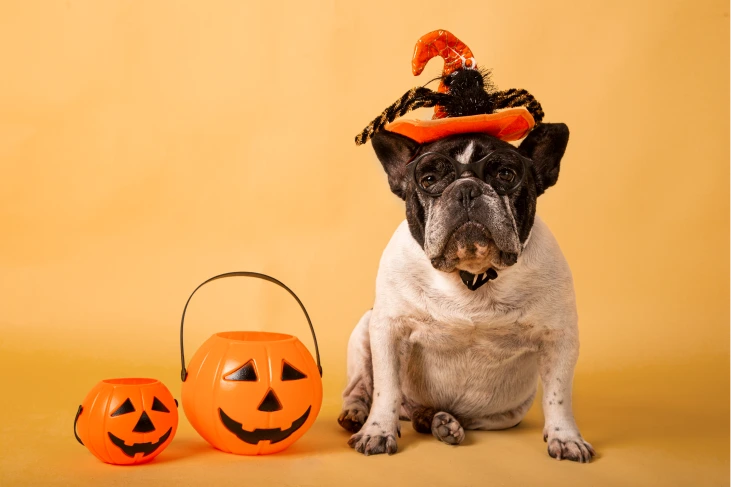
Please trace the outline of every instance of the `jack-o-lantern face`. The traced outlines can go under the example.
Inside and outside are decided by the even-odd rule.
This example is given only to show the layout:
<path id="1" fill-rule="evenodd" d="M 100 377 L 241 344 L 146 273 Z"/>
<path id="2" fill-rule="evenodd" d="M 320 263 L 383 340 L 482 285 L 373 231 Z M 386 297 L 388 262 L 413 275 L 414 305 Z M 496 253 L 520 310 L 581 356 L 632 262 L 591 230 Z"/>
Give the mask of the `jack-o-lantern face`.
<path id="1" fill-rule="evenodd" d="M 291 426 L 283 430 L 281 427 L 273 428 L 257 429 L 250 431 L 243 429 L 242 424 L 229 417 L 222 408 L 218 409 L 220 419 L 226 428 L 244 442 L 255 445 L 261 441 L 268 441 L 273 444 L 284 440 L 294 433 L 306 422 L 312 408 L 310 404 L 300 417 L 293 421 Z M 249 361 L 243 366 L 231 373 L 224 376 L 224 380 L 252 382 L 258 381 L 255 365 L 253 361 Z M 282 410 L 283 406 L 273 389 L 269 388 L 264 397 L 257 408 L 258 411 L 273 412 Z M 284 360 L 282 361 L 281 382 L 306 379 L 306 375 Z"/>
<path id="2" fill-rule="evenodd" d="M 322 384 L 316 364 L 307 350 L 296 338 L 288 335 L 258 332 L 229 332 L 214 335 L 198 351 L 191 361 L 182 394 L 184 410 L 194 428 L 215 447 L 224 451 L 241 454 L 266 454 L 283 450 L 301 436 L 314 421 L 320 409 L 322 398 Z"/>
<path id="3" fill-rule="evenodd" d="M 113 418 L 125 415 L 132 415 L 131 418 L 125 418 L 124 425 L 116 425 L 113 421 L 109 426 L 119 430 L 119 426 L 124 430 L 119 432 L 123 437 L 116 436 L 112 431 L 108 431 L 107 433 L 112 443 L 120 449 L 126 456 L 133 457 L 140 452 L 145 457 L 155 452 L 170 437 L 172 430 L 172 426 L 168 427 L 167 429 L 157 441 L 153 442 L 149 441 L 142 443 L 134 443 L 130 445 L 126 444 L 123 438 L 129 436 L 123 432 L 138 415 L 139 417 L 131 430 L 134 433 L 151 433 L 157 430 L 150 416 L 144 409 L 140 415 L 129 397 L 109 416 Z M 155 411 L 161 413 L 170 414 L 170 410 L 156 397 L 153 397 L 151 411 Z M 168 425 L 169 421 L 164 421 L 165 418 L 160 418 L 157 424 L 164 423 Z"/>
<path id="4" fill-rule="evenodd" d="M 98 457 L 104 462 L 117 464 L 136 464 L 151 460 L 167 446 L 174 436 L 178 422 L 177 403 L 164 385 L 154 379 L 114 379 L 103 381 L 87 396 L 78 419 L 78 431 L 81 441 Z"/>

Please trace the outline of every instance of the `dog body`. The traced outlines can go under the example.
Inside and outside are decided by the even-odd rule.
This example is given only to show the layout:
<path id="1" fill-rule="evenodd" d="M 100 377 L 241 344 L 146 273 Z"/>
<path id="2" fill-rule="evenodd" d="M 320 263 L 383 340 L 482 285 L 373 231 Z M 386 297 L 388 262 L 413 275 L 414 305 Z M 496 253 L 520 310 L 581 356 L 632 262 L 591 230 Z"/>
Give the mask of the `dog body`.
<path id="1" fill-rule="evenodd" d="M 407 220 L 400 225 L 382 255 L 376 285 L 375 307 L 366 313 L 353 331 L 348 348 L 348 384 L 344 392 L 340 424 L 354 433 L 349 443 L 362 454 L 394 453 L 400 429 L 399 418 L 411 419 L 417 431 L 430 432 L 446 443 L 459 444 L 464 437 L 464 429 L 503 429 L 517 425 L 533 403 L 539 376 L 544 384 L 545 437 L 551 456 L 587 462 L 593 454 L 591 446 L 582 439 L 571 412 L 571 384 L 578 351 L 577 315 L 571 273 L 559 247 L 546 225 L 535 214 L 535 198 L 555 181 L 569 133 L 562 123 L 535 131 L 519 148 L 535 165 L 516 194 L 498 195 L 487 183 L 466 172 L 450 184 L 437 199 L 426 196 L 413 187 L 420 182 L 405 167 L 418 151 L 441 152 L 466 164 L 499 149 L 510 145 L 486 135 L 454 136 L 421 149 L 404 137 L 389 135 L 374 138 L 374 148 L 388 174 L 392 191 L 407 202 Z M 472 291 L 460 279 L 459 270 L 477 274 L 495 268 L 499 277 Z"/>

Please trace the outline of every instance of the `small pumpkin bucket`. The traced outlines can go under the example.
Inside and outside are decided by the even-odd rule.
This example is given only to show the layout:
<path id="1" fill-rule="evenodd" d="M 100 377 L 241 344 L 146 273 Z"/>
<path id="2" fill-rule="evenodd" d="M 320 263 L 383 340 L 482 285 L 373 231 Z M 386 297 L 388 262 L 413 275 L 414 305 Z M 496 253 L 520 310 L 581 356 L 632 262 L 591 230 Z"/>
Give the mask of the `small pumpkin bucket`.
<path id="1" fill-rule="evenodd" d="M 198 286 L 188 299 L 183 312 L 180 331 L 182 395 L 183 410 L 190 423 L 199 434 L 214 447 L 225 452 L 244 455 L 270 454 L 284 450 L 302 436 L 315 421 L 322 405 L 322 386 L 319 350 L 313 325 L 303 304 L 293 291 L 276 279 L 266 275 L 252 272 L 231 272 L 210 278 Z M 254 277 L 274 283 L 285 289 L 298 302 L 309 324 L 315 346 L 317 363 L 302 343 L 295 336 L 278 333 L 247 331 L 233 331 L 214 334 L 196 351 L 186 370 L 183 341 L 185 313 L 194 293 L 208 282 L 233 276 Z"/>
<path id="2" fill-rule="evenodd" d="M 88 394 L 78 409 L 74 422 L 74 434 L 78 442 L 87 447 L 97 458 L 106 463 L 120 465 L 135 465 L 150 461 L 163 451 L 171 442 L 177 430 L 178 422 L 177 402 L 167 388 L 159 380 L 143 378 L 119 378 L 100 381 Z"/>

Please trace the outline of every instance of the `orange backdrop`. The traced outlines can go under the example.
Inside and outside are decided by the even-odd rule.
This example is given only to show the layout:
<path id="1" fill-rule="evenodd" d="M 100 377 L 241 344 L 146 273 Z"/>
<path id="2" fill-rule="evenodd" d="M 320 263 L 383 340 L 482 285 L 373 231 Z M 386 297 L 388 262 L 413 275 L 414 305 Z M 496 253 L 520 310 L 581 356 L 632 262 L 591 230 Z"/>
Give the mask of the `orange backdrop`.
<path id="1" fill-rule="evenodd" d="M 366 482 L 366 473 L 391 475 L 390 481 L 466 485 L 469 479 L 492 479 L 498 485 L 543 485 L 580 481 L 593 485 L 728 485 L 729 377 L 729 11 L 727 2 L 715 1 L 436 1 L 298 2 L 70 1 L 5 1 L 0 4 L 0 357 L 0 485 L 108 485 L 205 479 L 219 484 L 319 485 Z M 404 214 L 403 203 L 391 194 L 370 146 L 355 147 L 353 136 L 404 91 L 440 73 L 442 61 L 434 60 L 419 79 L 410 74 L 410 59 L 416 38 L 435 28 L 448 28 L 469 45 L 481 65 L 492 68 L 498 88 L 526 88 L 542 102 L 548 122 L 567 122 L 572 134 L 558 185 L 539 199 L 539 212 L 559 241 L 574 272 L 583 349 L 577 370 L 575 411 L 583 433 L 602 455 L 591 466 L 555 462 L 546 456 L 538 403 L 522 426 L 510 432 L 472 434 L 467 445 L 453 450 L 407 432 L 397 457 L 364 459 L 349 450 L 335 422 L 345 375 L 345 350 L 350 330 L 372 302 L 379 255 Z M 242 458 L 211 451 L 182 417 L 177 440 L 149 466 L 119 469 L 102 465 L 72 439 L 71 424 L 77 406 L 98 379 L 147 375 L 162 379 L 179 399 L 178 324 L 185 300 L 196 285 L 214 274 L 236 270 L 260 271 L 278 277 L 297 292 L 311 313 L 322 349 L 325 403 L 316 426 L 286 453 L 265 459 Z M 312 349 L 305 322 L 295 302 L 272 284 L 242 279 L 213 282 L 194 298 L 187 319 L 189 356 L 213 332 L 226 330 L 265 330 L 295 333 Z"/>

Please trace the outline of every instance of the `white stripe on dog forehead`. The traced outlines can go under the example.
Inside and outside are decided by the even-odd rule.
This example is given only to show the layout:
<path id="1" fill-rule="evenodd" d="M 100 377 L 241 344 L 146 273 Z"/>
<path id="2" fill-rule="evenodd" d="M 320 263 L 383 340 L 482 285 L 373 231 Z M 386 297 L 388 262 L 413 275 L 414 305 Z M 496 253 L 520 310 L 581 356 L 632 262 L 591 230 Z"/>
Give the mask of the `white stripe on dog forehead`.
<path id="1" fill-rule="evenodd" d="M 463 164 L 469 164 L 471 160 L 474 150 L 474 141 L 470 141 L 468 145 L 463 152 L 455 157 L 457 161 Z"/>

